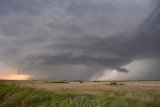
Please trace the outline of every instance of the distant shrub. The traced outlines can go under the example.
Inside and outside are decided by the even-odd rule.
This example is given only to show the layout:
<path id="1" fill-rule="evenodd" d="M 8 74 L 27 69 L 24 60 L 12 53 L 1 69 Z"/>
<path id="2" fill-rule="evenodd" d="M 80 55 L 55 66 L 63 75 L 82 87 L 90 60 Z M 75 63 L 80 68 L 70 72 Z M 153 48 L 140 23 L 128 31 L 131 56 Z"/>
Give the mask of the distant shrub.
<path id="1" fill-rule="evenodd" d="M 108 85 L 118 85 L 118 83 L 114 82 L 113 82 Z"/>
<path id="2" fill-rule="evenodd" d="M 95 82 L 102 82 L 100 81 L 92 81 Z"/>
<path id="3" fill-rule="evenodd" d="M 44 83 L 70 83 L 67 81 L 47 81 Z"/>
<path id="4" fill-rule="evenodd" d="M 83 83 L 83 81 L 78 81 L 81 83 Z"/>
<path id="5" fill-rule="evenodd" d="M 122 83 L 112 82 L 108 84 L 104 84 L 107 85 L 125 85 Z"/>

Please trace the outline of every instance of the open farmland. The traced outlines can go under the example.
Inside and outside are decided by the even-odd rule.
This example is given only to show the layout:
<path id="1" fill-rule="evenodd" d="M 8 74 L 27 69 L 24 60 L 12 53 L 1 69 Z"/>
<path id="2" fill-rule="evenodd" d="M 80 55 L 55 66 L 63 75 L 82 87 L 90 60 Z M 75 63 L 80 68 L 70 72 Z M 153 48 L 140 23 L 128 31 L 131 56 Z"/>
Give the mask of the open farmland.
<path id="1" fill-rule="evenodd" d="M 159 107 L 160 105 L 160 81 L 133 81 L 113 82 L 101 82 L 97 81 L 93 82 L 72 81 L 60 81 L 56 82 L 52 81 L 1 81 L 0 86 L 0 107 L 36 107 L 34 106 L 43 107 Z"/>

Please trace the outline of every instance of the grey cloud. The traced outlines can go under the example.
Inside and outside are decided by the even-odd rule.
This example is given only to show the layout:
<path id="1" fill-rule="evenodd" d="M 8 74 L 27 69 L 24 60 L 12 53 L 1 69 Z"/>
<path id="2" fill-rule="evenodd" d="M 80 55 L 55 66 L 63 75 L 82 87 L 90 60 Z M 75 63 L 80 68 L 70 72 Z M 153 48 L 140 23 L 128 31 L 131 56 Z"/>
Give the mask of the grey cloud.
<path id="1" fill-rule="evenodd" d="M 135 2 L 126 0 L 119 1 L 107 0 L 56 0 L 52 1 L 34 0 L 21 1 L 13 0 L 12 2 L 2 0 L 0 4 L 0 55 L 1 61 L 18 69 L 20 73 L 29 74 L 34 76 L 38 76 L 34 78 L 49 79 L 87 79 L 92 77 L 94 73 L 104 71 L 101 69 L 108 68 L 116 69 L 119 71 L 124 72 L 128 72 L 128 70 L 122 67 L 136 59 L 145 58 L 151 58 L 160 57 L 160 35 L 160 22 L 159 18 L 160 14 L 159 1 L 147 1 L 143 0 L 141 1 L 135 0 Z"/>
<path id="2" fill-rule="evenodd" d="M 37 0 L 1 0 L 0 3 L 0 16 L 5 16 L 10 14 L 14 12 L 15 13 L 24 13 L 22 12 L 28 13 L 34 15 L 40 12 L 38 11 L 44 6 L 50 2 L 50 0 L 45 1 L 39 0 L 41 1 Z"/>

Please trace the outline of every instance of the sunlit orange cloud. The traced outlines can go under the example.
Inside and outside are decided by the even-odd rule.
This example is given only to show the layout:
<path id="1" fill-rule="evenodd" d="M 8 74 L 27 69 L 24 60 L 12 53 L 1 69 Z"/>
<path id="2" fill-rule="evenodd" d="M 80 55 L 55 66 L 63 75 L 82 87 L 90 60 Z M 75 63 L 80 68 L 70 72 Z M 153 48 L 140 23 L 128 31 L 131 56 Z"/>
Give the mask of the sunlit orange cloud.
<path id="1" fill-rule="evenodd" d="M 11 80 L 26 80 L 30 79 L 31 76 L 29 75 L 18 74 L 17 71 L 18 70 L 11 70 L 7 71 L 7 72 L 0 75 L 0 79 Z"/>

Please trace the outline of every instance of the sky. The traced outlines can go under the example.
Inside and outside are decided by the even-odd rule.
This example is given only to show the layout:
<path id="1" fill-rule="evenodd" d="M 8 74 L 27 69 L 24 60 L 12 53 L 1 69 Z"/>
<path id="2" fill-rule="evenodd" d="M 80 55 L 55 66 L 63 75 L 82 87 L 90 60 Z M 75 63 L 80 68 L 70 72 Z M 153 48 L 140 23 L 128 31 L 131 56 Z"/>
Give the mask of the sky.
<path id="1" fill-rule="evenodd" d="M 159 68 L 160 60 L 160 0 L 0 0 L 0 79 L 30 79 L 53 80 L 160 80 L 160 66 Z"/>

